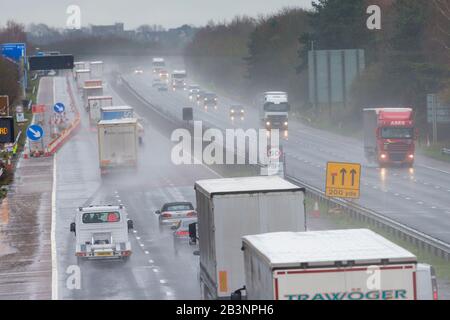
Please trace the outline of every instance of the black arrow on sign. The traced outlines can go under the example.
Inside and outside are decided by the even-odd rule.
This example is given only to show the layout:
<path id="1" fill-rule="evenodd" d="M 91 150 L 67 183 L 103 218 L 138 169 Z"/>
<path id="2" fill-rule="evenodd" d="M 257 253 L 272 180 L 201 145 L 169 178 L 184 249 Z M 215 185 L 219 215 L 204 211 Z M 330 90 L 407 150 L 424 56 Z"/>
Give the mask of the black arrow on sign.
<path id="1" fill-rule="evenodd" d="M 357 173 L 358 172 L 354 169 L 352 169 L 350 173 L 352 176 L 352 186 L 356 185 L 355 184 L 355 176 Z"/>
<path id="2" fill-rule="evenodd" d="M 340 170 L 340 172 L 342 175 L 342 185 L 346 184 L 345 183 L 345 177 L 347 172 L 348 171 L 344 168 Z"/>

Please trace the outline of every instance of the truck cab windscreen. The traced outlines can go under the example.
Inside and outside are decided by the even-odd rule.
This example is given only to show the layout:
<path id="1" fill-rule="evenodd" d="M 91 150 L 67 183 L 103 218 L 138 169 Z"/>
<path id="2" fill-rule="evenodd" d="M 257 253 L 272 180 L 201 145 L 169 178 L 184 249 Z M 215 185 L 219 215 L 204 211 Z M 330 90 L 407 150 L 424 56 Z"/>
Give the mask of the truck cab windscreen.
<path id="1" fill-rule="evenodd" d="M 385 127 L 381 129 L 381 137 L 384 139 L 413 139 L 414 135 L 414 131 L 413 128 L 409 128 L 389 127 Z"/>
<path id="2" fill-rule="evenodd" d="M 172 78 L 177 79 L 185 79 L 186 77 L 186 75 L 184 74 L 174 74 L 173 73 Z"/>
<path id="3" fill-rule="evenodd" d="M 165 63 L 163 62 L 153 62 L 153 66 L 156 67 L 165 67 Z"/>
<path id="4" fill-rule="evenodd" d="M 120 214 L 117 212 L 96 212 L 94 213 L 84 213 L 82 217 L 82 220 L 84 224 L 104 223 L 115 222 L 119 222 L 120 220 Z"/>
<path id="5" fill-rule="evenodd" d="M 269 112 L 286 112 L 290 111 L 290 105 L 287 103 L 273 104 L 275 103 L 266 103 L 264 106 L 264 111 Z"/>

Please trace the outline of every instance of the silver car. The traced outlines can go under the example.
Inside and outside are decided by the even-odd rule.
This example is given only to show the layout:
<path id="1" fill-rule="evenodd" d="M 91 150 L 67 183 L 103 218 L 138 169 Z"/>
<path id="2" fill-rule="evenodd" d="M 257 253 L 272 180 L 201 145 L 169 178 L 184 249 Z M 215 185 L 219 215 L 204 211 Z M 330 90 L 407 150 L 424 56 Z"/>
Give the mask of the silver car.
<path id="1" fill-rule="evenodd" d="M 172 203 L 167 203 L 163 205 L 162 209 L 155 212 L 159 217 L 159 221 L 160 225 L 172 225 L 176 224 L 179 220 L 188 219 L 197 217 L 197 214 L 191 202 L 174 202 Z"/>

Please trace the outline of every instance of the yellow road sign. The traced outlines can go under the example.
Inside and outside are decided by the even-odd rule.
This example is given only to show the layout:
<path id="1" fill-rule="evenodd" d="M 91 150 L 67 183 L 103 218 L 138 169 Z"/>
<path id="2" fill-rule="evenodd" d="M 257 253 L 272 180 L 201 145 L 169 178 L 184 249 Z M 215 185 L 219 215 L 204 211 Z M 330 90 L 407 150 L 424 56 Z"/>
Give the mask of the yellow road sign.
<path id="1" fill-rule="evenodd" d="M 360 164 L 350 163 L 346 163 L 330 162 L 327 164 L 326 185 L 326 195 L 330 197 L 339 198 L 351 198 L 356 199 L 360 197 L 360 188 L 361 166 Z"/>

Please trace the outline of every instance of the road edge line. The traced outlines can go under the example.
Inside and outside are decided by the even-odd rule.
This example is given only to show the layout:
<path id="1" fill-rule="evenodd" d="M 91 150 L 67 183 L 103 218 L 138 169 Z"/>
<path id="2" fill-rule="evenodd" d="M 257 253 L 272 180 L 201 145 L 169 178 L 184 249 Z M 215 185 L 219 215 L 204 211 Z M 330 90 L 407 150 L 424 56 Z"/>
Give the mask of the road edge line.
<path id="1" fill-rule="evenodd" d="M 56 172 L 57 174 L 56 167 L 56 154 L 54 154 L 53 161 L 53 179 L 52 188 L 51 211 L 51 220 L 52 218 L 51 227 L 51 250 L 52 272 L 52 300 L 58 300 L 58 272 L 57 267 L 56 244 L 56 236 L 55 232 L 56 226 Z"/>

